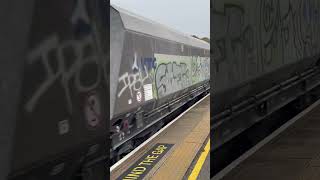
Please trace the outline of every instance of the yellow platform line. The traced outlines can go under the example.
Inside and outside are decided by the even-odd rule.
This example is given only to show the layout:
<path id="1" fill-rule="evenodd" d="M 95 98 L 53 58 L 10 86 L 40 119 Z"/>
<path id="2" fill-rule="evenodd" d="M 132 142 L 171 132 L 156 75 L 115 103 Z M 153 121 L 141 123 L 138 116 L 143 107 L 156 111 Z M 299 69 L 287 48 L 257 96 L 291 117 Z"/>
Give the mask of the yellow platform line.
<path id="1" fill-rule="evenodd" d="M 205 161 L 208 154 L 209 154 L 210 150 L 210 139 L 209 139 L 205 147 L 203 152 L 201 154 L 189 177 L 188 180 L 196 180 Z"/>

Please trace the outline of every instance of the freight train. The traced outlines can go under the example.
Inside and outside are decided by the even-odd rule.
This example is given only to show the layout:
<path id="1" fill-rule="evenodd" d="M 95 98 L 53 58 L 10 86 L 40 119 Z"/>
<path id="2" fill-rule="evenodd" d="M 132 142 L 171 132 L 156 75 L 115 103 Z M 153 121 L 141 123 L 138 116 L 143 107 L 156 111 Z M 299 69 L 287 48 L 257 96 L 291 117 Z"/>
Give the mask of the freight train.
<path id="1" fill-rule="evenodd" d="M 217 151 L 233 139 L 246 130 L 294 100 L 308 101 L 311 95 L 318 94 L 315 91 L 319 84 L 320 30 L 320 2 L 316 0 L 214 0 L 211 5 L 211 44 L 212 56 L 211 67 L 213 76 L 211 98 L 211 127 L 212 151 Z M 230 151 L 237 151 L 236 148 Z"/>
<path id="2" fill-rule="evenodd" d="M 138 144 L 149 134 L 156 131 L 160 128 L 162 119 L 175 110 L 185 104 L 193 98 L 199 95 L 209 92 L 210 68 L 210 45 L 206 42 L 181 33 L 157 23 L 134 14 L 115 6 L 111 6 L 110 11 L 110 117 L 111 159 L 117 160 L 121 158 L 121 155 L 132 150 Z M 151 128 L 153 125 L 161 123 L 155 128 Z"/>
<path id="3" fill-rule="evenodd" d="M 1 117 L 0 134 L 0 180 L 25 180 L 29 179 L 40 180 L 50 179 L 55 180 L 106 179 L 108 172 L 106 165 L 108 158 L 107 142 L 109 134 L 108 120 L 108 88 L 109 70 L 108 66 L 109 20 L 108 15 L 109 7 L 102 0 L 77 0 L 73 1 L 55 0 L 41 0 L 27 1 L 5 0 L 0 2 L 1 15 L 0 46 L 0 113 Z"/>

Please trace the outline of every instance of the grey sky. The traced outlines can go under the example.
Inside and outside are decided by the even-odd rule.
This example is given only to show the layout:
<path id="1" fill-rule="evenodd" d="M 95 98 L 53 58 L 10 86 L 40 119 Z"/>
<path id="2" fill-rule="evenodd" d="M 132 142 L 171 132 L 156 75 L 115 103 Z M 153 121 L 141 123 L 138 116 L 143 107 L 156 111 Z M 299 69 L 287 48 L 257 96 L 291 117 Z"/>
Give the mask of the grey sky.
<path id="1" fill-rule="evenodd" d="M 114 4 L 120 7 L 128 10 L 134 13 L 168 26 L 179 31 L 189 34 L 193 34 L 199 37 L 210 37 L 210 0 L 111 0 L 111 4 Z"/>

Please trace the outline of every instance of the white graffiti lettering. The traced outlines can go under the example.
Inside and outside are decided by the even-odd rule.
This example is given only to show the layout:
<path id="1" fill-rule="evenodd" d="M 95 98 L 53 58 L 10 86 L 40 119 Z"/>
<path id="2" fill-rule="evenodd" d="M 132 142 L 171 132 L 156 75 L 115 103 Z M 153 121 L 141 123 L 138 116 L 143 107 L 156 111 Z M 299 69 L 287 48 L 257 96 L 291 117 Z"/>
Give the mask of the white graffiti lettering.
<path id="1" fill-rule="evenodd" d="M 57 36 L 52 36 L 46 40 L 42 43 L 29 54 L 29 58 L 28 63 L 33 64 L 39 61 L 43 64 L 46 74 L 47 74 L 46 79 L 34 93 L 26 104 L 27 111 L 31 112 L 34 108 L 41 96 L 43 96 L 50 88 L 56 81 L 59 81 L 64 90 L 67 102 L 69 112 L 72 112 L 71 94 L 70 83 L 72 82 L 71 79 L 74 78 L 74 83 L 75 89 L 81 92 L 85 92 L 97 87 L 97 86 L 101 80 L 101 70 L 97 55 L 97 53 L 91 53 L 91 55 L 85 55 L 84 53 L 86 48 L 93 48 L 93 40 L 91 36 L 87 36 L 87 37 L 81 40 L 72 40 L 66 41 L 60 44 L 59 43 Z M 96 77 L 93 82 L 88 82 L 82 79 L 81 73 L 83 69 L 90 65 L 94 67 Z M 70 67 L 66 64 L 72 62 L 72 59 L 68 59 L 65 53 L 72 53 L 75 57 L 73 63 Z M 56 71 L 51 63 L 55 62 L 57 65 Z"/>

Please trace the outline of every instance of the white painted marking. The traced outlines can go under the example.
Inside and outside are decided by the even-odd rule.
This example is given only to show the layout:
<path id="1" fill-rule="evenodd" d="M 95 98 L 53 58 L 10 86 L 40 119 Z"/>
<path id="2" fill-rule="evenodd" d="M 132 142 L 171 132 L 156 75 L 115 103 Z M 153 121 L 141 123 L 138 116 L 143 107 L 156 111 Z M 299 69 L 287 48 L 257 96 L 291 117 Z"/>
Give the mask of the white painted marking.
<path id="1" fill-rule="evenodd" d="M 139 70 L 139 68 L 137 62 L 137 54 L 135 51 L 134 56 L 134 62 L 132 68 L 132 70 Z"/>
<path id="2" fill-rule="evenodd" d="M 253 154 L 260 149 L 266 144 L 271 141 L 274 137 L 278 136 L 278 135 L 289 127 L 293 124 L 298 120 L 304 116 L 317 106 L 320 104 L 320 100 L 317 100 L 316 102 L 311 105 L 306 109 L 294 117 L 283 125 L 261 141 L 238 158 L 229 165 L 222 170 L 214 176 L 211 180 L 219 180 L 221 179 L 226 175 L 233 169 Z"/>
<path id="3" fill-rule="evenodd" d="M 187 109 L 187 110 L 180 114 L 180 115 L 170 122 L 164 127 L 158 131 L 158 132 L 151 136 L 151 137 L 141 144 L 136 148 L 120 160 L 112 166 L 110 168 L 110 172 L 111 172 L 116 168 L 126 161 L 129 158 L 137 152 L 151 141 L 161 133 L 165 130 L 171 125 L 179 119 L 194 107 L 197 105 L 210 95 L 210 93 L 208 94 L 193 105 Z"/>
<path id="4" fill-rule="evenodd" d="M 153 99 L 153 97 L 152 84 L 146 84 L 143 86 L 144 92 L 144 99 L 145 101 L 149 101 L 149 100 Z"/>
<path id="5" fill-rule="evenodd" d="M 140 91 L 137 91 L 136 96 L 137 101 L 140 102 L 141 102 L 142 98 L 142 95 Z"/>
<path id="6" fill-rule="evenodd" d="M 89 125 L 93 127 L 97 126 L 101 120 L 100 121 L 101 107 L 98 96 L 94 94 L 89 96 L 85 105 L 85 116 Z"/>
<path id="7" fill-rule="evenodd" d="M 69 132 L 69 124 L 68 120 L 61 120 L 63 121 L 59 121 L 58 124 L 59 134 L 61 135 L 65 134 Z"/>

